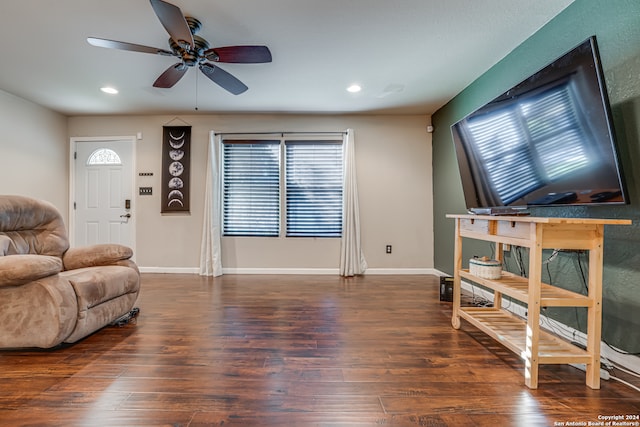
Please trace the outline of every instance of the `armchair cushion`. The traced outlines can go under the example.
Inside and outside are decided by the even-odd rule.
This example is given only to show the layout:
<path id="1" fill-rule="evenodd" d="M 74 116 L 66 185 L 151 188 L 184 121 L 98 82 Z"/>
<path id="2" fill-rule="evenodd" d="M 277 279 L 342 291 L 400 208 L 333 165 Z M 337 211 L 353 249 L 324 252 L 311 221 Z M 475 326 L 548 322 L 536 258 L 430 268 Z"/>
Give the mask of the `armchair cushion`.
<path id="1" fill-rule="evenodd" d="M 0 233 L 3 237 L 0 243 L 0 250 L 5 255 L 28 254 L 50 255 L 59 257 L 69 248 L 69 244 L 64 223 L 61 215 L 51 203 L 22 196 L 0 196 Z"/>
<path id="2" fill-rule="evenodd" d="M 115 264 L 119 261 L 128 259 L 132 257 L 133 253 L 132 249 L 123 245 L 113 244 L 98 244 L 96 245 L 71 248 L 66 251 L 62 258 L 65 270 L 71 270 L 88 267 L 110 265 Z"/>
<path id="3" fill-rule="evenodd" d="M 58 257 L 42 255 L 33 255 L 27 254 L 25 255 L 13 255 L 0 257 L 0 287 L 7 286 L 18 286 L 52 275 L 54 275 L 62 271 L 62 261 Z"/>

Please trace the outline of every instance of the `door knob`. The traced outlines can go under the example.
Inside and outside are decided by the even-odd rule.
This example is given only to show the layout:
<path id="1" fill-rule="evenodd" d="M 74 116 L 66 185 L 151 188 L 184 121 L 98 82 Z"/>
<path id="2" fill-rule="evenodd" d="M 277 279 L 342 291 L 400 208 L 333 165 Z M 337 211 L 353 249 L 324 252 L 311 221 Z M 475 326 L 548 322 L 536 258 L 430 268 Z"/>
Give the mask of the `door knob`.
<path id="1" fill-rule="evenodd" d="M 119 216 L 122 218 L 127 218 L 127 219 L 131 217 L 131 214 L 129 213 L 125 214 Z"/>

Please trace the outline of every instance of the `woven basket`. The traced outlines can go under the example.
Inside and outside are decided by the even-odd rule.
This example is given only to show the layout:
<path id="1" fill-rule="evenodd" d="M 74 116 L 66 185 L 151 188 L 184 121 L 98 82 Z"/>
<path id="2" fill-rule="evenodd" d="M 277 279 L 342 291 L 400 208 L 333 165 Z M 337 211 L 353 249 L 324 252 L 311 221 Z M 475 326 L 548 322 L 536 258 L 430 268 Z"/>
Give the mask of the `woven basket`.
<path id="1" fill-rule="evenodd" d="M 469 260 L 469 272 L 474 275 L 481 278 L 490 279 L 499 279 L 501 276 L 502 266 L 500 262 L 496 260 L 491 260 L 486 257 L 480 258 L 473 258 Z"/>

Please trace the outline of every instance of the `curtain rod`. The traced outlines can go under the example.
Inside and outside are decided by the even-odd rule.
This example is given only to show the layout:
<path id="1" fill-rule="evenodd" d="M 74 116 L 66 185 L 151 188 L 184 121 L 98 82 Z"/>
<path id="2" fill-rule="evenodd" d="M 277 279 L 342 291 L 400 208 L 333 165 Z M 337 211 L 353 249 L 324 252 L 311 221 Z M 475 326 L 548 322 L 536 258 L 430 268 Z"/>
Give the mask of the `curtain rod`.
<path id="1" fill-rule="evenodd" d="M 314 132 L 307 132 L 309 131 L 302 132 L 298 132 L 288 131 L 284 132 L 280 131 L 281 132 L 223 132 L 213 133 L 216 135 L 269 135 L 308 135 L 306 134 L 315 135 L 346 135 L 347 133 L 346 131 Z"/>

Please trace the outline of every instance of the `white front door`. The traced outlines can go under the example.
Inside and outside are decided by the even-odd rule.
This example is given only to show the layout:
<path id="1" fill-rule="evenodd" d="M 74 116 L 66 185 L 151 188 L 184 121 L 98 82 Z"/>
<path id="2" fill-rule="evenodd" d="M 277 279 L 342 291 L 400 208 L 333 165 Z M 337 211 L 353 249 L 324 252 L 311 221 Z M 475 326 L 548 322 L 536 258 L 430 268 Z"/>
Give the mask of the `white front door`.
<path id="1" fill-rule="evenodd" d="M 134 150 L 135 138 L 78 138 L 72 139 L 73 166 L 72 183 L 72 223 L 70 236 L 73 247 L 102 243 L 119 243 L 133 248 L 135 232 L 134 199 Z"/>

